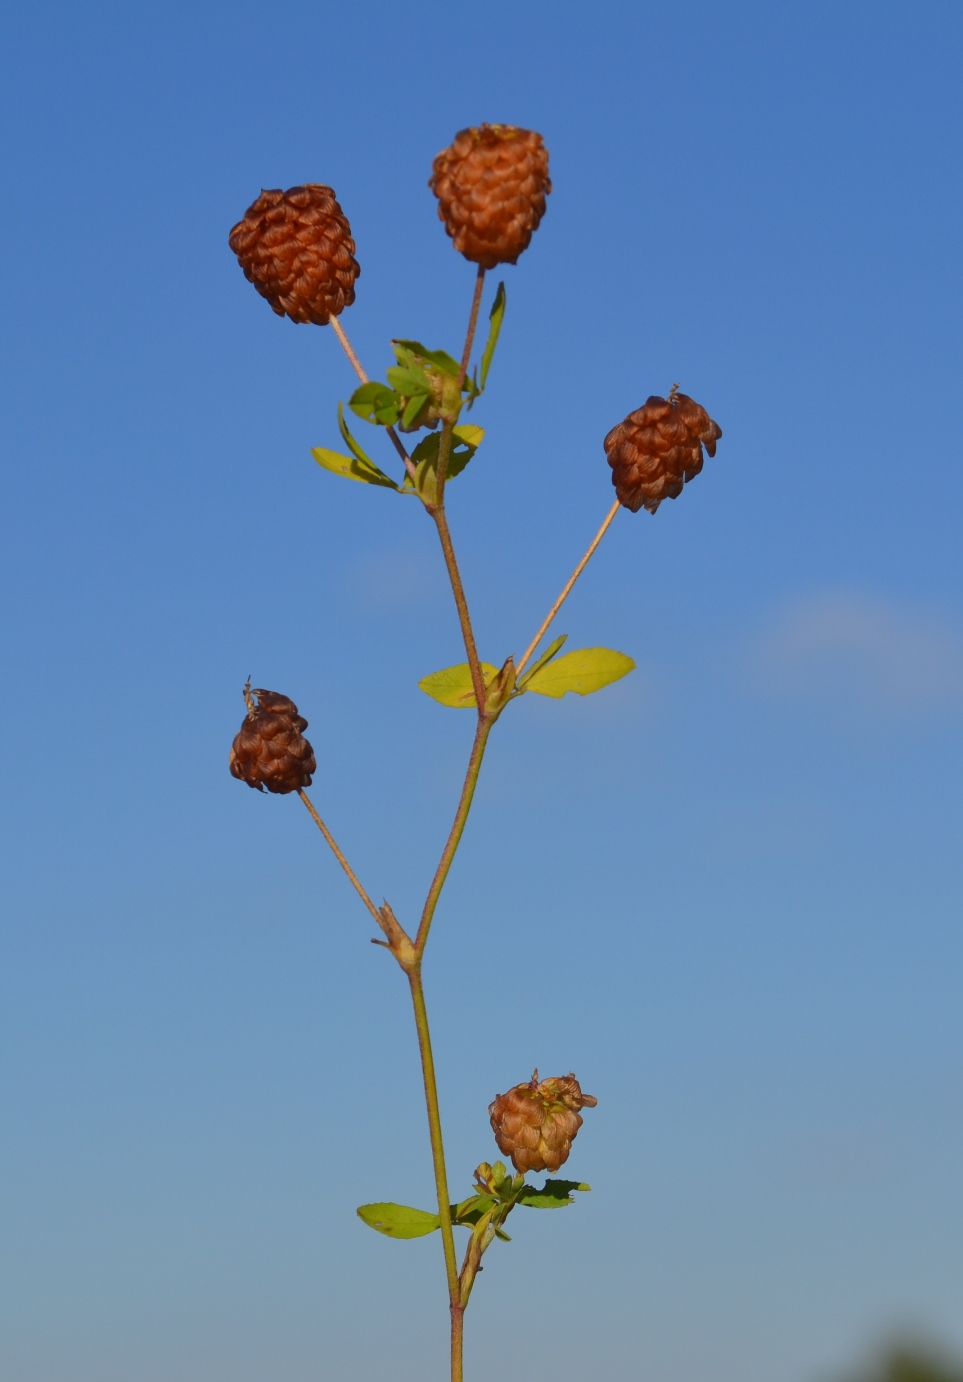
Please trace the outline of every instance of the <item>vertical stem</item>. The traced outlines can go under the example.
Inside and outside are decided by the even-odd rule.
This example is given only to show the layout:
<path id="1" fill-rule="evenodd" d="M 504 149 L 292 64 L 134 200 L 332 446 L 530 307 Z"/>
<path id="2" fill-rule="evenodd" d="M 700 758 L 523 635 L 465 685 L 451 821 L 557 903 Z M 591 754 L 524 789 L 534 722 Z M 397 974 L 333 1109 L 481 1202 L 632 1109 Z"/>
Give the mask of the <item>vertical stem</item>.
<path id="1" fill-rule="evenodd" d="M 437 504 L 428 508 L 437 528 L 453 593 L 470 670 L 472 683 L 479 715 L 483 713 L 486 692 L 466 598 L 443 505 Z"/>
<path id="2" fill-rule="evenodd" d="M 465 1307 L 460 1301 L 457 1306 L 453 1304 L 451 1308 L 451 1382 L 463 1382 L 463 1350 L 464 1316 Z"/>
<path id="3" fill-rule="evenodd" d="M 419 964 L 424 951 L 435 911 L 467 822 L 487 743 L 494 721 L 484 715 L 480 715 L 463 786 L 452 827 L 427 896 L 415 941 L 415 949 Z"/>
<path id="4" fill-rule="evenodd" d="M 462 1382 L 462 1332 L 463 1310 L 460 1284 L 450 1212 L 450 1199 L 444 1153 L 440 1111 L 428 1020 L 419 962 L 408 974 L 421 1059 L 434 1173 L 451 1313 L 451 1382 Z"/>

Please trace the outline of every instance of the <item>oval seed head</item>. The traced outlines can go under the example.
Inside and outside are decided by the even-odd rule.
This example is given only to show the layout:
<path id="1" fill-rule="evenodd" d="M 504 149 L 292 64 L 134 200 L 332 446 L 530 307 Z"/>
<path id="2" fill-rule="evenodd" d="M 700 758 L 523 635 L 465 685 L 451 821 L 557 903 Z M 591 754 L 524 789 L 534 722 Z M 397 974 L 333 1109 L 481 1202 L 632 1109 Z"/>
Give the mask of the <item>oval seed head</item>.
<path id="1" fill-rule="evenodd" d="M 298 712 L 295 704 L 286 695 L 257 688 L 248 696 L 249 712 L 233 742 L 229 762 L 231 774 L 256 789 L 284 795 L 310 785 L 316 768 L 316 760 L 312 747 L 302 734 L 308 723 Z"/>
<path id="2" fill-rule="evenodd" d="M 526 249 L 545 212 L 547 196 L 552 189 L 548 168 L 548 152 L 540 134 L 509 125 L 486 124 L 460 131 L 451 145 L 436 156 L 429 186 L 439 200 L 438 213 L 457 250 L 469 260 L 488 270 L 501 263 L 515 264 L 520 254 Z"/>
<path id="3" fill-rule="evenodd" d="M 573 1142 L 582 1124 L 581 1108 L 597 1106 L 597 1098 L 582 1093 L 579 1083 L 573 1074 L 539 1081 L 536 1069 L 531 1081 L 514 1087 L 503 1095 L 498 1095 L 489 1108 L 491 1123 L 499 1149 L 510 1158 L 517 1171 L 557 1171 L 569 1156 Z"/>
<path id="4" fill-rule="evenodd" d="M 664 498 L 677 498 L 685 484 L 701 471 L 703 464 L 703 445 L 710 456 L 714 456 L 721 429 L 709 416 L 706 410 L 686 395 L 679 393 L 676 384 L 668 397 L 650 396 L 642 407 L 631 413 L 605 437 L 604 446 L 613 474 L 613 482 L 620 503 L 635 513 L 642 507 L 654 514 Z"/>
<path id="5" fill-rule="evenodd" d="M 332 316 L 337 316 L 355 300 L 354 284 L 360 273 L 350 226 L 330 187 L 319 184 L 308 184 L 287 190 L 264 190 L 229 234 L 229 242 L 246 277 L 277 313 L 297 323 L 327 324 Z"/>

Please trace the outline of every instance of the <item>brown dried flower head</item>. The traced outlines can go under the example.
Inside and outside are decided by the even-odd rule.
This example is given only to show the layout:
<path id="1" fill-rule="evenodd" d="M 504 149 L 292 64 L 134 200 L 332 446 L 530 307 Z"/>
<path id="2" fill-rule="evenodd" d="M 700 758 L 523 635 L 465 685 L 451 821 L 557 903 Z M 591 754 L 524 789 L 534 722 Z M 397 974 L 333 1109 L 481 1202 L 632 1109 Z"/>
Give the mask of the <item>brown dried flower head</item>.
<path id="1" fill-rule="evenodd" d="M 350 226 L 331 188 L 320 184 L 308 184 L 287 190 L 264 190 L 230 233 L 229 242 L 245 275 L 278 315 L 288 315 L 294 322 L 324 325 L 355 301 L 354 283 L 360 273 Z"/>
<path id="2" fill-rule="evenodd" d="M 517 1171 L 523 1172 L 548 1170 L 554 1174 L 568 1158 L 574 1139 L 582 1125 L 581 1108 L 597 1106 L 597 1098 L 582 1093 L 579 1083 L 573 1074 L 539 1081 L 537 1069 L 530 1082 L 516 1086 L 503 1095 L 498 1095 L 489 1108 L 491 1123 L 499 1149 L 510 1158 Z"/>
<path id="3" fill-rule="evenodd" d="M 545 212 L 547 195 L 552 189 L 548 168 L 548 152 L 540 134 L 509 125 L 486 124 L 460 131 L 451 145 L 436 156 L 429 186 L 439 200 L 438 213 L 457 250 L 469 260 L 488 270 L 500 263 L 516 263 L 520 254 L 526 249 Z"/>
<path id="4" fill-rule="evenodd" d="M 678 497 L 685 483 L 699 473 L 704 465 L 703 445 L 710 457 L 715 455 L 716 443 L 723 433 L 704 408 L 679 391 L 675 384 L 668 398 L 652 396 L 605 437 L 604 446 L 613 474 L 613 482 L 620 503 L 635 513 L 643 506 L 654 514 L 663 499 Z"/>
<path id="5" fill-rule="evenodd" d="M 233 743 L 229 761 L 231 774 L 256 789 L 278 794 L 290 793 L 310 785 L 316 768 L 316 760 L 312 747 L 302 734 L 308 723 L 298 712 L 295 704 L 282 694 L 262 689 L 250 690 L 249 686 L 244 689 L 249 711 Z"/>

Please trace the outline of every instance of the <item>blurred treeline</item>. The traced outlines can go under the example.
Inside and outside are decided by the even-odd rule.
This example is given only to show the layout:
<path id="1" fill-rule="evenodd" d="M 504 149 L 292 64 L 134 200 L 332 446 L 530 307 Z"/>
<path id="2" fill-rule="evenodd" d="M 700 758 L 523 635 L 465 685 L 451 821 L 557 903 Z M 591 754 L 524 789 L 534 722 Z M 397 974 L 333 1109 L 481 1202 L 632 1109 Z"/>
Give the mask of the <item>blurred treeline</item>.
<path id="1" fill-rule="evenodd" d="M 947 1354 L 929 1346 L 910 1343 L 894 1345 L 881 1353 L 872 1365 L 845 1377 L 841 1382 L 963 1382 L 963 1362 L 950 1358 Z"/>

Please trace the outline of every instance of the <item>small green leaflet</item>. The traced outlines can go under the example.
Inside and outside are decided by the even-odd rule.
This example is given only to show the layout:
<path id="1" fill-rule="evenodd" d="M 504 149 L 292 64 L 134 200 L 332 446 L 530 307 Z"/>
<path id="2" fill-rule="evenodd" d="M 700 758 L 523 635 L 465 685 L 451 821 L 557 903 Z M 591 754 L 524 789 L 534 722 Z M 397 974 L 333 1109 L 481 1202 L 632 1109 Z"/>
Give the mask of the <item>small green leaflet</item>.
<path id="1" fill-rule="evenodd" d="M 417 686 L 426 694 L 440 703 L 455 708 L 470 708 L 476 705 L 469 664 L 465 663 L 441 670 L 420 680 Z M 489 664 L 480 663 L 486 688 L 497 674 L 499 669 Z"/>
<path id="2" fill-rule="evenodd" d="M 561 635 L 555 639 L 527 672 L 518 680 L 518 690 L 526 690 L 527 684 L 536 673 L 556 656 L 567 639 L 567 635 Z"/>
<path id="3" fill-rule="evenodd" d="M 587 1192 L 592 1188 L 588 1184 L 569 1181 L 548 1179 L 540 1190 L 525 1184 L 517 1199 L 517 1204 L 537 1208 L 556 1208 L 565 1206 L 573 1203 L 572 1192 L 578 1191 Z"/>
<path id="4" fill-rule="evenodd" d="M 419 361 L 426 361 L 450 376 L 456 379 L 460 371 L 459 363 L 444 350 L 431 351 L 416 341 L 397 339 L 391 342 L 399 365 L 409 367 Z"/>
<path id="5" fill-rule="evenodd" d="M 427 395 L 430 391 L 430 384 L 423 370 L 416 367 L 405 368 L 401 366 L 389 368 L 386 372 L 388 382 L 395 391 L 405 397 L 411 397 L 417 394 L 423 394 Z"/>
<path id="6" fill-rule="evenodd" d="M 496 1201 L 494 1197 L 482 1194 L 473 1196 L 458 1204 L 450 1206 L 451 1221 L 455 1224 L 466 1226 L 473 1226 L 496 1205 Z"/>
<path id="7" fill-rule="evenodd" d="M 339 404 L 338 417 L 341 434 L 353 454 L 349 456 L 324 448 L 312 448 L 312 454 L 319 465 L 333 473 L 366 483 L 389 488 L 399 491 L 400 487 L 384 473 L 380 469 L 365 453 L 348 429 L 344 418 L 343 405 Z"/>
<path id="8" fill-rule="evenodd" d="M 364 1223 L 379 1232 L 397 1239 L 410 1239 L 426 1235 L 440 1228 L 439 1215 L 393 1203 L 375 1203 L 359 1206 L 357 1213 Z"/>
<path id="9" fill-rule="evenodd" d="M 397 422 L 400 416 L 400 403 L 392 389 L 377 381 L 372 381 L 360 386 L 349 398 L 349 407 L 361 418 L 374 424 L 389 426 Z"/>
<path id="10" fill-rule="evenodd" d="M 481 359 L 479 381 L 479 391 L 484 390 L 489 370 L 500 332 L 506 308 L 506 296 L 504 283 L 500 281 L 490 315 L 490 326 L 488 338 Z"/>
<path id="11" fill-rule="evenodd" d="M 409 398 L 401 418 L 402 427 L 409 429 L 413 428 L 419 415 L 425 410 L 430 399 L 430 395 L 426 393 L 416 393 Z"/>
<path id="12" fill-rule="evenodd" d="M 312 454 L 317 463 L 333 473 L 349 478 L 371 484 L 398 490 L 399 486 L 371 463 L 364 463 L 355 458 L 324 448 L 312 448 Z"/>
<path id="13" fill-rule="evenodd" d="M 612 650 L 598 647 L 578 650 L 563 655 L 541 667 L 525 680 L 524 690 L 560 699 L 569 690 L 583 696 L 597 691 L 621 678 L 635 668 L 635 662 L 625 654 Z"/>

